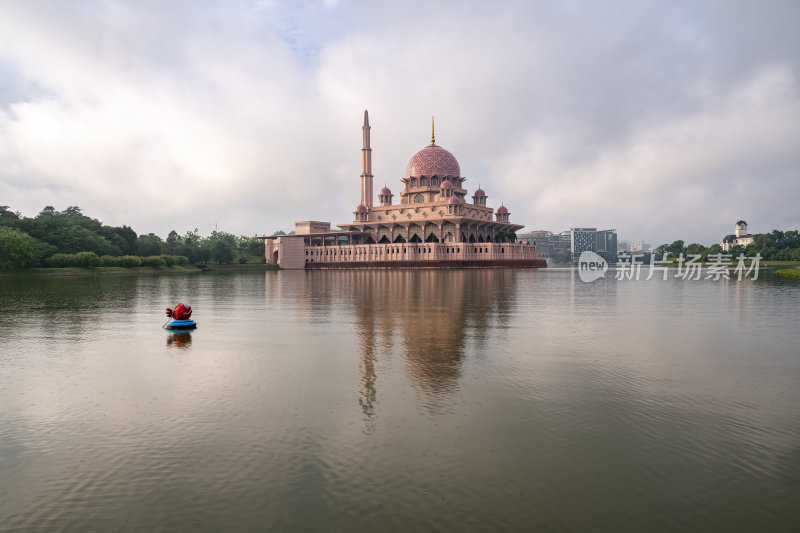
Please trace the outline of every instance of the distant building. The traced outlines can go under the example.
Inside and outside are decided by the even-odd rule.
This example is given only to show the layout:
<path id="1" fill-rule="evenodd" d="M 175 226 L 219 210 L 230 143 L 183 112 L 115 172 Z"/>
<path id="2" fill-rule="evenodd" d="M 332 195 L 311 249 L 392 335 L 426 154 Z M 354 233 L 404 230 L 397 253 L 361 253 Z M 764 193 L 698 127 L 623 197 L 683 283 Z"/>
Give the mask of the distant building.
<path id="1" fill-rule="evenodd" d="M 587 251 L 596 252 L 608 262 L 613 263 L 617 261 L 617 235 L 616 230 L 612 229 L 606 230 L 597 230 L 597 228 L 571 228 L 569 232 L 570 238 L 570 250 L 572 254 L 573 261 L 577 262 L 582 252 Z"/>
<path id="2" fill-rule="evenodd" d="M 615 229 L 597 231 L 596 238 L 596 252 L 608 262 L 613 263 L 617 261 L 617 234 Z"/>
<path id="3" fill-rule="evenodd" d="M 551 240 L 553 247 L 553 251 L 554 255 L 563 255 L 570 252 L 571 246 L 571 231 L 563 231 L 558 234 L 553 236 Z"/>
<path id="4" fill-rule="evenodd" d="M 634 243 L 630 243 L 627 248 L 631 252 L 637 253 L 648 252 L 652 250 L 652 245 L 643 241 L 639 241 Z"/>
<path id="5" fill-rule="evenodd" d="M 517 239 L 522 242 L 528 244 L 533 244 L 537 245 L 538 257 L 546 259 L 553 256 L 553 246 L 551 241 L 553 237 L 553 233 L 546 230 L 536 230 L 533 231 L 517 235 Z"/>
<path id="6" fill-rule="evenodd" d="M 596 251 L 597 228 L 570 228 L 571 247 L 570 250 L 573 257 L 573 261 L 577 261 L 581 253 L 585 251 Z"/>
<path id="7" fill-rule="evenodd" d="M 735 246 L 741 246 L 743 247 L 753 243 L 753 235 L 748 233 L 746 220 L 739 220 L 735 226 L 735 234 L 726 235 L 722 240 L 720 244 L 723 251 L 728 251 Z"/>
<path id="8" fill-rule="evenodd" d="M 560 257 L 571 252 L 571 231 L 564 231 L 559 233 L 555 233 L 545 230 L 538 230 L 519 234 L 517 236 L 519 240 L 528 244 L 535 244 L 537 247 L 537 253 L 540 258 L 547 259 Z"/>

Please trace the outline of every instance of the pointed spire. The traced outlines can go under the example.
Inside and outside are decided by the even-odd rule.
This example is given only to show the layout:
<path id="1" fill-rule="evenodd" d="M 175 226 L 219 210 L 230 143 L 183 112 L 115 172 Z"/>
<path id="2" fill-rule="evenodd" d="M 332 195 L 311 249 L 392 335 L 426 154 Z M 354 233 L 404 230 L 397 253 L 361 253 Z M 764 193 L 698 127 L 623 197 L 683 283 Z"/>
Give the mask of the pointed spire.
<path id="1" fill-rule="evenodd" d="M 434 122 L 434 118 L 432 115 L 432 127 L 431 142 L 431 146 L 435 146 L 435 139 Z"/>
<path id="2" fill-rule="evenodd" d="M 362 127 L 363 143 L 361 151 L 362 153 L 361 193 L 361 205 L 365 205 L 368 210 L 373 207 L 373 179 L 371 163 L 370 129 L 369 122 L 368 111 L 364 110 L 364 123 Z"/>

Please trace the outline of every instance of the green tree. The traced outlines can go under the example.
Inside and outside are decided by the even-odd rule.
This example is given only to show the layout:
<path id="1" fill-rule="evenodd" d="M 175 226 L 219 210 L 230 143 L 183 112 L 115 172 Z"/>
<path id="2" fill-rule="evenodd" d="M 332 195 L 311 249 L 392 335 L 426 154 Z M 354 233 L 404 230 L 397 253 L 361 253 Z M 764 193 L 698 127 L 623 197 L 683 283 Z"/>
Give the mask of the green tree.
<path id="1" fill-rule="evenodd" d="M 684 245 L 684 240 L 676 240 L 671 244 L 666 247 L 666 251 L 669 252 L 671 257 L 677 257 L 681 254 L 686 252 Z"/>
<path id="2" fill-rule="evenodd" d="M 0 206 L 0 226 L 5 226 L 15 228 L 19 226 L 20 220 L 20 212 L 13 212 L 9 210 L 9 206 Z"/>
<path id="3" fill-rule="evenodd" d="M 120 248 L 109 240 L 107 232 L 100 221 L 83 215 L 77 206 L 71 206 L 62 212 L 57 211 L 51 206 L 46 206 L 34 219 L 22 219 L 19 226 L 29 234 L 40 241 L 50 244 L 63 253 L 76 253 L 82 251 L 92 251 L 100 255 L 106 254 L 115 255 L 121 253 Z"/>
<path id="4" fill-rule="evenodd" d="M 264 244 L 262 240 L 254 237 L 241 236 L 237 238 L 237 252 L 243 256 L 260 256 L 264 254 Z"/>
<path id="5" fill-rule="evenodd" d="M 164 250 L 164 243 L 161 238 L 153 233 L 139 236 L 136 243 L 137 254 L 144 257 L 161 255 Z"/>
<path id="6" fill-rule="evenodd" d="M 689 244 L 686 248 L 686 253 L 689 254 L 702 254 L 706 249 L 707 248 L 703 245 L 698 243 L 691 243 L 693 244 Z"/>
<path id="7" fill-rule="evenodd" d="M 75 256 L 75 260 L 76 266 L 80 267 L 89 268 L 99 266 L 100 262 L 99 257 L 93 252 L 78 252 Z"/>
<path id="8" fill-rule="evenodd" d="M 221 264 L 227 264 L 233 262 L 234 256 L 233 248 L 230 243 L 223 239 L 215 239 L 211 246 L 211 259 Z"/>
<path id="9" fill-rule="evenodd" d="M 124 225 L 120 227 L 114 227 L 113 230 L 114 234 L 118 240 L 111 239 L 121 250 L 123 254 L 135 255 L 137 251 L 137 246 L 136 246 L 138 237 L 137 233 L 129 226 Z M 125 243 L 124 245 L 119 242 L 120 241 Z"/>
<path id="10" fill-rule="evenodd" d="M 6 270 L 39 266 L 42 260 L 51 254 L 55 251 L 54 247 L 41 242 L 24 232 L 17 229 L 4 226 L 0 226 L 0 269 Z"/>
<path id="11" fill-rule="evenodd" d="M 168 235 L 166 241 L 165 241 L 167 253 L 170 254 L 177 254 L 180 252 L 181 242 L 181 238 L 178 233 L 173 229 Z"/>

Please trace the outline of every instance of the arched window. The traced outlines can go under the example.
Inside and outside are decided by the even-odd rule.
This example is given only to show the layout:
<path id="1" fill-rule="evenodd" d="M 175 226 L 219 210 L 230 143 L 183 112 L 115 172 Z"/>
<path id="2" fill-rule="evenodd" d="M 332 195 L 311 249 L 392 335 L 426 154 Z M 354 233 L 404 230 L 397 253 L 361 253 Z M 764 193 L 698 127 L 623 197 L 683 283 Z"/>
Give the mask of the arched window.
<path id="1" fill-rule="evenodd" d="M 428 181 L 426 177 L 424 177 L 424 176 L 420 178 L 420 185 L 421 187 L 425 187 L 428 185 Z"/>
<path id="2" fill-rule="evenodd" d="M 413 201 L 415 203 L 423 203 L 424 201 L 424 197 L 422 194 L 418 194 L 414 196 Z"/>
<path id="3" fill-rule="evenodd" d="M 416 187 L 418 186 L 418 182 L 416 178 L 412 178 L 411 183 L 411 188 Z"/>
<path id="4" fill-rule="evenodd" d="M 439 180 L 437 176 L 433 176 L 431 179 L 430 185 L 435 187 L 439 185 Z"/>

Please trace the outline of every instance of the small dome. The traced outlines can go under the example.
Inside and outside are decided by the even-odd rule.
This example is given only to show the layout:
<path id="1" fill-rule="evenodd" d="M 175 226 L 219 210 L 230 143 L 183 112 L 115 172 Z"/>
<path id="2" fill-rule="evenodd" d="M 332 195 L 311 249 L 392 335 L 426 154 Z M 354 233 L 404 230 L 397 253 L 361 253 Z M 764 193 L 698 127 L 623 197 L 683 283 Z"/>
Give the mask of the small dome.
<path id="1" fill-rule="evenodd" d="M 355 211 L 359 213 L 363 213 L 367 212 L 367 207 L 362 204 L 360 204 L 356 207 Z"/>
<path id="2" fill-rule="evenodd" d="M 461 203 L 459 198 L 457 196 L 453 196 L 449 198 L 448 203 L 451 205 L 457 205 Z"/>
<path id="3" fill-rule="evenodd" d="M 739 220 L 736 224 L 737 227 L 747 226 L 747 222 L 743 220 Z"/>
<path id="4" fill-rule="evenodd" d="M 486 193 L 480 188 L 479 188 L 475 191 L 474 196 L 477 197 L 486 197 Z"/>
<path id="5" fill-rule="evenodd" d="M 509 212 L 507 208 L 503 205 L 502 205 L 497 209 L 496 213 L 501 214 L 508 214 Z"/>
<path id="6" fill-rule="evenodd" d="M 445 189 L 449 189 L 453 188 L 453 185 L 451 181 L 446 179 L 447 180 L 442 181 L 440 188 Z"/>
<path id="7" fill-rule="evenodd" d="M 390 195 L 392 194 L 390 189 L 389 188 L 385 186 L 385 187 L 381 189 L 380 194 L 383 195 Z"/>
<path id="8" fill-rule="evenodd" d="M 460 176 L 460 167 L 455 157 L 448 151 L 437 145 L 431 145 L 424 148 L 415 154 L 408 163 L 406 173 L 406 178 L 424 176 Z"/>

